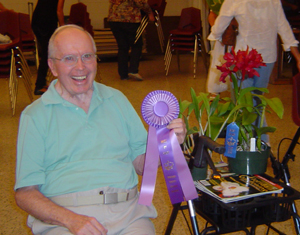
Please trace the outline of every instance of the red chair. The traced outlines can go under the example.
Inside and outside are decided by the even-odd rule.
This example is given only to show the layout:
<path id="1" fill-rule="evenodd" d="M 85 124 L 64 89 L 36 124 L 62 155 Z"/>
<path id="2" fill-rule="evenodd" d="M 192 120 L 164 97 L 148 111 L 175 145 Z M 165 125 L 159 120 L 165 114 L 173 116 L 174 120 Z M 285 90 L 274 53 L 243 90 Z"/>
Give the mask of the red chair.
<path id="1" fill-rule="evenodd" d="M 92 28 L 90 17 L 89 19 L 89 14 L 87 11 L 87 6 L 84 4 L 80 2 L 75 4 L 74 4 L 71 6 L 69 18 L 69 23 L 71 24 L 75 24 L 80 26 L 86 30 L 94 37 L 93 26 Z"/>
<path id="2" fill-rule="evenodd" d="M 196 70 L 198 55 L 199 51 L 201 53 L 206 71 L 208 71 L 208 66 L 207 55 L 202 35 L 201 13 L 199 9 L 192 7 L 189 8 L 184 8 L 181 13 L 179 25 L 178 25 L 177 29 L 171 30 L 170 33 L 165 55 L 165 65 L 166 75 L 168 75 L 170 65 L 173 52 L 176 52 L 177 56 L 178 68 L 180 71 L 179 52 L 182 51 L 188 51 L 194 53 L 194 79 L 196 75 Z"/>
<path id="3" fill-rule="evenodd" d="M 14 11 L 10 10 L 0 11 L 0 32 L 2 35 L 6 35 L 10 37 L 11 41 L 10 43 L 4 44 L 0 44 L 0 68 L 1 74 L 0 72 L 0 77 L 5 78 L 9 77 L 10 66 L 11 62 L 11 49 L 13 49 L 20 45 L 20 39 L 19 22 L 18 13 Z"/>
<path id="4" fill-rule="evenodd" d="M 0 78 L 10 78 L 15 75 L 19 78 L 22 78 L 29 97 L 32 102 L 31 78 L 32 76 L 30 70 L 26 61 L 22 53 L 21 47 L 22 45 L 20 37 L 20 28 L 19 13 L 15 12 L 11 10 L 0 11 L 0 33 L 4 35 L 8 35 L 13 42 L 5 44 L 0 44 Z M 10 96 L 12 93 L 10 89 Z M 16 98 L 11 98 L 14 100 Z"/>
<path id="5" fill-rule="evenodd" d="M 19 13 L 19 17 L 20 35 L 21 45 L 21 49 L 24 54 L 25 57 L 29 59 L 34 59 L 36 63 L 36 67 L 38 68 L 39 64 L 39 59 L 38 54 L 37 43 L 35 37 L 35 36 L 31 27 L 31 23 L 29 14 Z"/>
<path id="6" fill-rule="evenodd" d="M 293 92 L 292 109 L 292 116 L 294 123 L 298 126 L 300 126 L 300 73 L 299 73 L 293 77 Z"/>

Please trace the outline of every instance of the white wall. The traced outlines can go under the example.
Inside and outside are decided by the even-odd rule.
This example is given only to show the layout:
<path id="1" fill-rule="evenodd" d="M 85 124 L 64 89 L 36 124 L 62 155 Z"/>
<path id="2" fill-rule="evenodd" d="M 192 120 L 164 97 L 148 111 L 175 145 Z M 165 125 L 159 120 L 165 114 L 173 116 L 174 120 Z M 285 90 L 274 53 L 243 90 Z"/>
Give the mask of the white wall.
<path id="1" fill-rule="evenodd" d="M 95 29 L 99 28 L 103 28 L 103 20 L 106 16 L 107 18 L 109 2 L 108 0 L 65 0 L 64 11 L 64 15 L 69 15 L 71 5 L 78 2 L 81 2 L 87 5 L 87 9 L 90 15 L 92 25 Z M 202 1 L 200 0 L 167 0 L 167 3 L 165 13 L 166 16 L 179 16 L 182 8 L 193 6 L 194 1 Z M 32 2 L 34 7 L 37 1 L 38 0 L 32 0 L 28 1 L 22 0 L 3 0 L 1 1 L 6 8 L 15 10 L 17 12 L 29 13 L 28 10 L 28 2 Z"/>

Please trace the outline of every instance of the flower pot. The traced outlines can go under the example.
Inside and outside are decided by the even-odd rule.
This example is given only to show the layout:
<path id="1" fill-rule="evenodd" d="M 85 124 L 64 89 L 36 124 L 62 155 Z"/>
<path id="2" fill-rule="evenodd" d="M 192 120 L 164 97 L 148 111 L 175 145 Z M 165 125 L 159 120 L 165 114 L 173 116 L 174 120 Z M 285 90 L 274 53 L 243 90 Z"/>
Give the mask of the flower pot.
<path id="1" fill-rule="evenodd" d="M 207 165 L 204 167 L 199 167 L 199 168 L 194 166 L 191 171 L 192 177 L 194 181 L 201 180 L 203 180 L 207 178 Z"/>
<path id="2" fill-rule="evenodd" d="M 244 151 L 237 151 L 236 154 L 236 158 L 232 158 L 228 157 L 228 164 L 230 172 L 233 172 L 237 174 L 244 174 L 248 175 L 261 174 L 265 173 L 267 167 L 268 159 L 268 158 L 270 154 L 270 147 L 266 145 L 261 145 L 265 147 L 260 152 L 258 151 L 254 152 Z"/>

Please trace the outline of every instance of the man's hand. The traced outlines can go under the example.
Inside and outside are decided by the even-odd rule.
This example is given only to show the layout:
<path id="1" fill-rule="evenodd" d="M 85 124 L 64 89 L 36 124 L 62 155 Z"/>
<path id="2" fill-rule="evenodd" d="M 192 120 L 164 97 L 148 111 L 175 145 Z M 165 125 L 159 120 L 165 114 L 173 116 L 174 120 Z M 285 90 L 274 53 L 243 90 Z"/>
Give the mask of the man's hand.
<path id="1" fill-rule="evenodd" d="M 17 189 L 15 195 L 16 201 L 19 207 L 31 215 L 40 220 L 46 223 L 65 227 L 69 229 L 73 234 L 78 235 L 107 235 L 107 230 L 94 218 L 83 215 L 77 214 L 67 209 L 56 204 L 43 195 L 38 189 L 37 185 L 33 186 L 29 186 Z"/>
<path id="2" fill-rule="evenodd" d="M 106 235 L 108 231 L 108 230 L 103 227 L 95 218 L 77 214 L 73 214 L 75 215 L 69 220 L 70 225 L 67 225 L 67 227 L 70 231 L 71 232 L 76 235 Z"/>
<path id="3" fill-rule="evenodd" d="M 182 144 L 184 142 L 187 130 L 186 131 L 186 126 L 182 119 L 178 118 L 173 120 L 172 120 L 167 127 L 169 129 L 173 129 L 177 137 L 179 143 Z"/>

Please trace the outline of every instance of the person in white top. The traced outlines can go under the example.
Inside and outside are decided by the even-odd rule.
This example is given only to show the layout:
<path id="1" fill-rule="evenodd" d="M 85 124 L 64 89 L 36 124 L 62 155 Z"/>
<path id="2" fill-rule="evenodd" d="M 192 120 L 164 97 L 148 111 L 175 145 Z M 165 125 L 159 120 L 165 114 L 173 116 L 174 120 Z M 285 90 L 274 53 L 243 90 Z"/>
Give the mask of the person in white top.
<path id="1" fill-rule="evenodd" d="M 277 58 L 277 35 L 279 34 L 283 43 L 283 47 L 285 51 L 291 51 L 297 62 L 297 67 L 300 72 L 300 57 L 298 49 L 298 42 L 295 38 L 291 28 L 285 16 L 280 0 L 225 0 L 222 5 L 218 16 L 212 29 L 208 39 L 213 41 L 217 40 L 221 41 L 223 33 L 231 21 L 234 16 L 239 23 L 239 32 L 236 43 L 235 51 L 242 50 L 246 50 L 248 45 L 249 49 L 255 48 L 262 56 L 264 62 L 268 66 L 259 68 L 258 71 L 261 77 L 255 77 L 252 79 L 246 79 L 243 83 L 243 87 L 248 87 L 252 86 L 259 87 L 267 87 L 271 73 Z"/>
<path id="2" fill-rule="evenodd" d="M 249 46 L 249 50 L 256 49 L 262 56 L 263 60 L 266 65 L 256 69 L 260 76 L 255 76 L 252 78 L 245 79 L 242 83 L 242 88 L 251 87 L 267 88 L 272 71 L 277 58 L 277 35 L 279 34 L 283 43 L 283 49 L 286 51 L 291 51 L 297 62 L 298 71 L 300 71 L 300 56 L 298 48 L 299 42 L 296 40 L 291 28 L 285 16 L 280 0 L 225 0 L 222 5 L 218 16 L 212 29 L 208 39 L 213 41 L 217 40 L 222 41 L 222 34 L 235 16 L 239 26 L 239 32 L 236 40 L 235 51 L 242 50 L 246 50 Z M 263 134 L 262 138 L 267 144 L 269 141 L 269 137 Z M 257 95 L 262 92 L 256 91 Z M 264 119 L 264 126 L 266 126 L 266 122 Z M 256 123 L 261 122 L 258 119 Z"/>

